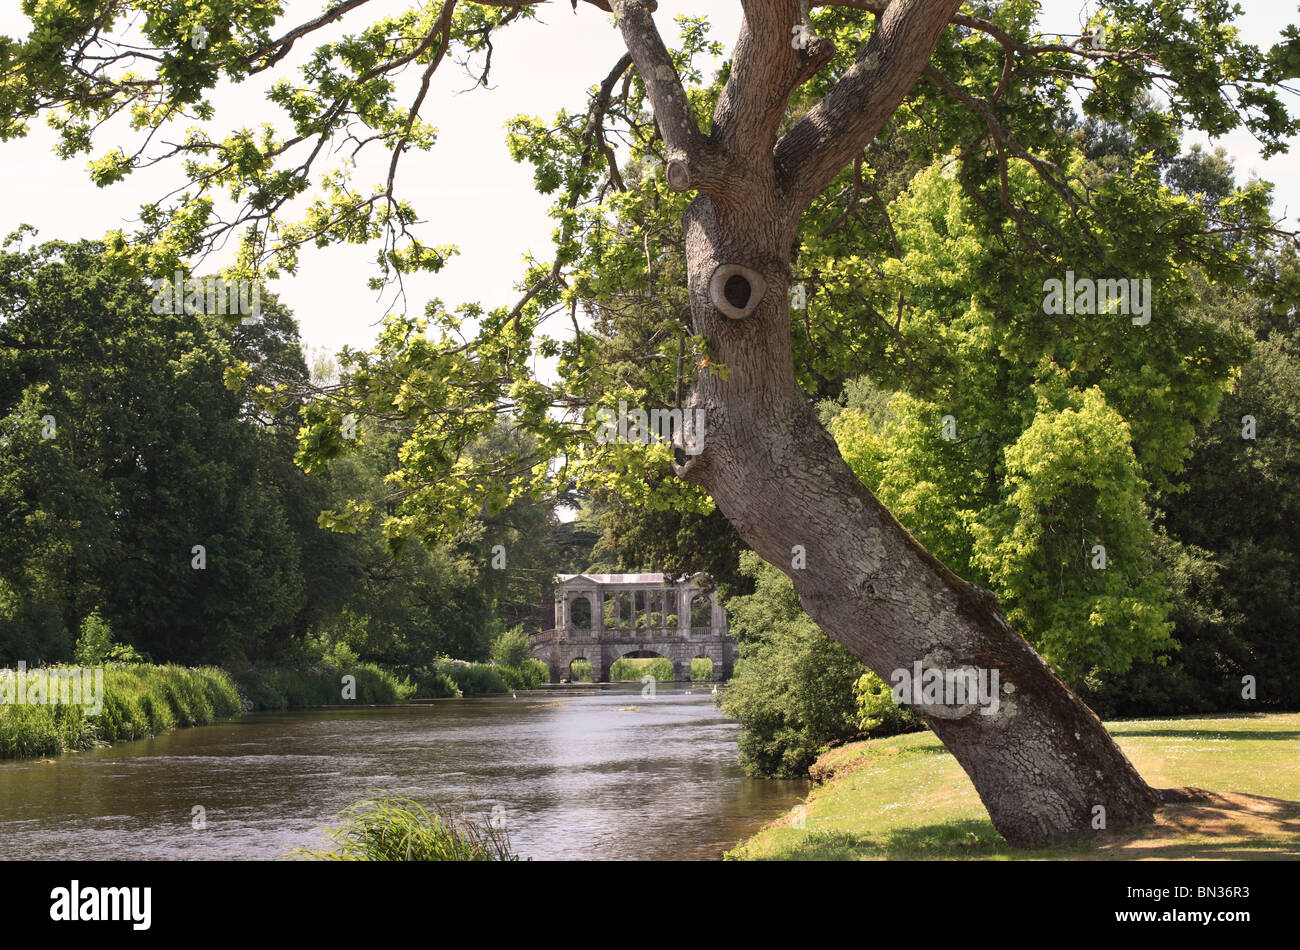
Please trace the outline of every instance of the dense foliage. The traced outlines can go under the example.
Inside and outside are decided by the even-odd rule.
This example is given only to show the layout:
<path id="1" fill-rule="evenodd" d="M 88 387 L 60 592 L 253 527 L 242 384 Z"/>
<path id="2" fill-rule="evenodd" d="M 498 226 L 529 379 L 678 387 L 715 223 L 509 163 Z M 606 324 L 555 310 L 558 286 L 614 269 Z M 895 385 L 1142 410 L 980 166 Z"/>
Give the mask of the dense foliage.
<path id="1" fill-rule="evenodd" d="M 442 657 L 487 661 L 495 633 L 514 623 L 513 633 L 497 639 L 499 672 L 476 674 L 469 691 L 534 687 L 542 678 L 519 623 L 538 624 L 550 577 L 581 552 L 546 502 L 526 499 L 469 522 L 456 542 L 404 545 L 394 540 L 375 511 L 323 528 L 320 514 L 360 497 L 385 505 L 386 478 L 398 464 L 398 443 L 381 430 L 359 430 L 359 450 L 308 476 L 294 464 L 301 408 L 328 389 L 328 380 L 313 380 L 300 351 L 295 320 L 268 294 L 263 295 L 260 319 L 251 323 L 201 312 L 155 312 L 151 283 L 135 265 L 94 242 L 32 244 L 30 230 L 14 233 L 0 259 L 0 663 L 152 659 L 159 662 L 220 663 L 236 673 L 258 707 L 339 702 L 339 676 L 356 675 L 359 702 L 389 702 L 415 691 L 426 696 L 455 695 L 457 678 L 435 668 Z M 489 454 L 513 437 L 503 428 L 476 446 Z M 505 563 L 492 565 L 498 545 Z"/>

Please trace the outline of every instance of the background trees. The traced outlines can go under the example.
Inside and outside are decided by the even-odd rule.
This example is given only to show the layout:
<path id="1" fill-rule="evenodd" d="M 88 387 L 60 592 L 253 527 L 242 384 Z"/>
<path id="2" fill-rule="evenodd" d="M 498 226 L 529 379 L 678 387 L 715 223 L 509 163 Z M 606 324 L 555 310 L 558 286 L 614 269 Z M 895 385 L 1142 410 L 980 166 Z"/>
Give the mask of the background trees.
<path id="1" fill-rule="evenodd" d="M 83 620 L 100 616 L 121 640 L 161 662 L 244 664 L 257 661 L 298 662 L 305 641 L 401 669 L 425 668 L 442 655 L 486 661 L 493 637 L 515 623 L 539 624 L 553 574 L 567 568 L 574 554 L 572 530 L 558 524 L 548 500 L 524 499 L 466 522 L 466 530 L 453 542 L 402 545 L 385 533 L 382 521 L 395 502 L 384 479 L 399 467 L 396 438 L 361 427 L 360 450 L 307 475 L 295 463 L 301 414 L 322 385 L 310 381 L 293 318 L 267 294 L 257 322 L 201 313 L 154 312 L 152 287 L 138 268 L 95 242 L 33 244 L 30 230 L 13 235 L 0 262 L 0 661 L 69 661 Z M 481 457 L 506 454 L 505 444 L 522 437 L 504 428 L 472 447 Z M 336 512 L 358 498 L 372 505 L 348 521 Z M 325 530 L 318 522 L 330 510 L 343 531 Z M 507 551 L 502 570 L 490 567 L 497 544 Z M 203 546 L 202 569 L 196 567 L 195 544 Z"/>
<path id="2" fill-rule="evenodd" d="M 226 384 L 239 350 L 266 356 L 270 337 L 287 328 L 268 306 L 268 324 L 252 329 L 190 314 L 154 314 L 149 283 L 128 267 L 104 257 L 102 245 L 54 243 L 24 250 L 12 243 L 1 257 L 5 321 L 0 329 L 0 363 L 4 364 L 0 423 L 7 445 L 0 458 L 4 542 L 0 562 L 0 588 L 5 592 L 5 654 L 31 660 L 68 658 L 70 632 L 95 608 L 135 647 L 183 663 L 259 651 L 273 632 L 287 627 L 305 602 L 305 580 L 299 562 L 301 551 L 267 464 L 277 442 L 245 421 L 240 392 Z M 203 547 L 204 570 L 194 569 L 195 546 Z"/>

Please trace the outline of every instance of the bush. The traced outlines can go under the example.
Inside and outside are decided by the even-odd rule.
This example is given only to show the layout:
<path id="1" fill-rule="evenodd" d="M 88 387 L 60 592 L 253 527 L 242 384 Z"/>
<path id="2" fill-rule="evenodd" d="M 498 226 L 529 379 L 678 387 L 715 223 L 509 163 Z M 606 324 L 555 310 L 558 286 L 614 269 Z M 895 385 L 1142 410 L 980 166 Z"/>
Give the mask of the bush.
<path id="1" fill-rule="evenodd" d="M 747 551 L 741 559 L 741 573 L 757 578 L 755 594 L 733 599 L 728 606 L 733 630 L 741 643 L 741 654 L 728 690 L 720 698 L 721 709 L 741 724 L 740 763 L 748 774 L 775 777 L 803 777 L 822 750 L 831 744 L 860 736 L 854 685 L 869 669 L 823 632 L 803 611 L 789 578 Z"/>
<path id="2" fill-rule="evenodd" d="M 854 683 L 854 693 L 857 704 L 859 727 L 865 735 L 875 738 L 922 730 L 926 727 L 924 721 L 909 708 L 895 703 L 891 687 L 872 672 L 866 672 Z"/>
<path id="3" fill-rule="evenodd" d="M 526 661 L 532 657 L 532 641 L 521 625 L 501 633 L 492 643 L 490 657 L 497 665 L 518 668 L 522 667 Z"/>
<path id="4" fill-rule="evenodd" d="M 509 691 L 505 681 L 496 668 L 484 663 L 471 663 L 466 661 L 443 658 L 436 664 L 436 669 L 451 679 L 464 696 L 482 695 Z"/>
<path id="5" fill-rule="evenodd" d="M 98 666 L 104 662 L 113 643 L 113 637 L 110 624 L 102 618 L 97 607 L 82 620 L 74 654 L 75 662 L 85 667 Z"/>
<path id="6" fill-rule="evenodd" d="M 658 682 L 672 682 L 675 678 L 675 672 L 672 662 L 665 657 L 641 658 L 624 657 L 615 661 L 610 668 L 610 678 L 611 682 L 632 681 L 641 682 L 647 675 L 652 677 Z"/>
<path id="7" fill-rule="evenodd" d="M 355 661 L 355 655 L 345 646 L 339 645 L 319 662 L 305 669 L 284 668 L 267 664 L 255 664 L 238 677 L 238 685 L 254 709 L 281 709 L 296 707 L 352 704 L 363 705 L 382 705 L 403 702 L 415 691 L 412 683 L 373 663 Z M 344 699 L 344 676 L 355 677 L 355 697 Z"/>
<path id="8" fill-rule="evenodd" d="M 495 668 L 510 690 L 529 690 L 537 688 L 549 679 L 549 669 L 545 663 L 533 658 L 525 658 L 519 666 L 498 665 Z"/>
<path id="9" fill-rule="evenodd" d="M 462 694 L 455 681 L 441 671 L 431 668 L 421 668 L 412 672 L 410 677 L 413 685 L 412 698 L 426 699 L 431 698 L 460 698 Z"/>
<path id="10" fill-rule="evenodd" d="M 295 854 L 308 859 L 325 860 L 410 861 L 516 861 L 519 857 L 512 853 L 506 829 L 494 827 L 491 822 L 480 822 L 437 805 L 431 812 L 411 799 L 393 798 L 354 805 L 342 814 L 346 820 L 341 827 L 327 832 L 335 846 L 333 850 L 319 851 L 300 849 Z"/>
<path id="11" fill-rule="evenodd" d="M 575 660 L 571 665 L 569 675 L 570 682 L 591 682 L 593 677 L 592 670 L 592 663 L 588 660 L 583 659 Z"/>

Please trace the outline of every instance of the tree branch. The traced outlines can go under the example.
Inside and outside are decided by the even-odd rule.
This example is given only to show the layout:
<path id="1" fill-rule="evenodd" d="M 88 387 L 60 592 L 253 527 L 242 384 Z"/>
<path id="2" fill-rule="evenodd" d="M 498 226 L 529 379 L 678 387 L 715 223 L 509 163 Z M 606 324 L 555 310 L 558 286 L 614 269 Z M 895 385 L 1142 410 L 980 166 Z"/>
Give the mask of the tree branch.
<path id="1" fill-rule="evenodd" d="M 786 197 L 788 209 L 799 214 L 842 168 L 873 140 L 915 84 L 930 57 L 939 38 L 960 5 L 962 0 L 893 0 L 879 18 L 876 29 L 851 66 L 826 96 L 780 139 L 774 151 L 778 183 Z"/>
<path id="2" fill-rule="evenodd" d="M 700 131 L 684 88 L 670 55 L 654 23 L 651 13 L 655 5 L 652 0 L 611 0 L 617 22 L 628 50 L 645 85 L 667 152 L 667 177 L 669 185 L 675 192 L 697 189 L 709 192 L 725 187 L 730 176 L 725 173 L 726 162 Z"/>
<path id="3" fill-rule="evenodd" d="M 739 160 L 758 159 L 770 155 L 790 97 L 797 88 L 830 60 L 834 53 L 834 43 L 810 33 L 810 24 L 804 22 L 807 0 L 742 0 L 744 18 L 732 58 L 730 74 L 715 109 L 711 139 L 722 152 Z M 800 24 L 808 28 L 802 35 L 802 48 L 797 48 L 795 28 Z"/>

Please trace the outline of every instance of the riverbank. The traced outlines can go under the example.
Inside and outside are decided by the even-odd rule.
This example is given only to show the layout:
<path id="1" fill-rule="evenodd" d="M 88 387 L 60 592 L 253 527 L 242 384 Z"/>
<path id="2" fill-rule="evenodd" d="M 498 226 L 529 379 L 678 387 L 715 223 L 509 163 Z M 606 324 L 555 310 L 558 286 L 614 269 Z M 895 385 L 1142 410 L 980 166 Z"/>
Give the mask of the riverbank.
<path id="1" fill-rule="evenodd" d="M 0 758 L 36 758 L 159 735 L 175 728 L 207 724 L 242 712 L 240 698 L 231 677 L 216 667 L 188 668 L 172 665 L 112 664 L 92 670 L 59 667 L 29 671 L 0 670 Z"/>
<path id="2" fill-rule="evenodd" d="M 847 744 L 823 754 L 809 771 L 816 785 L 802 804 L 728 851 L 727 859 L 883 860 L 1053 858 L 1120 860 L 1141 858 L 1296 859 L 1300 852 L 1300 713 L 1273 713 L 1112 722 L 1106 726 L 1143 777 L 1156 788 L 1194 786 L 1212 793 L 1202 801 L 1163 807 L 1156 824 L 1138 832 L 1100 832 L 1091 844 L 1032 851 L 1011 848 L 995 831 L 968 777 L 932 733 L 923 732 Z"/>
<path id="3" fill-rule="evenodd" d="M 409 676 L 347 656 L 325 655 L 304 668 L 254 664 L 234 674 L 220 668 L 112 662 L 89 669 L 61 666 L 29 670 L 0 670 L 0 759 L 38 758 L 157 736 L 176 728 L 204 725 L 242 713 L 345 705 L 372 706 L 390 705 L 418 699 L 500 695 L 536 687 L 546 679 L 546 666 L 532 659 L 517 667 L 444 659 Z"/>

